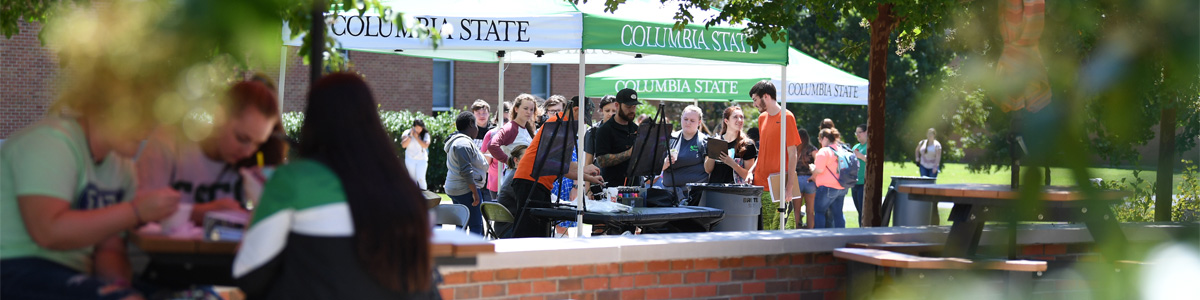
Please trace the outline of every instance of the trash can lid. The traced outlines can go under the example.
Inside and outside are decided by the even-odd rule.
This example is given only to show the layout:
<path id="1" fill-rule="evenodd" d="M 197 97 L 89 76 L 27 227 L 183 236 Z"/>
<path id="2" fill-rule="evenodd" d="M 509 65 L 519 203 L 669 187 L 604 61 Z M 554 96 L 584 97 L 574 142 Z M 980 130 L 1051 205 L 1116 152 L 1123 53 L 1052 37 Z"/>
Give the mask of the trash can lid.
<path id="1" fill-rule="evenodd" d="M 732 194 L 750 196 L 761 196 L 764 187 L 747 184 L 735 184 L 713 183 L 690 183 L 686 185 L 691 189 L 702 191 L 711 191 Z"/>

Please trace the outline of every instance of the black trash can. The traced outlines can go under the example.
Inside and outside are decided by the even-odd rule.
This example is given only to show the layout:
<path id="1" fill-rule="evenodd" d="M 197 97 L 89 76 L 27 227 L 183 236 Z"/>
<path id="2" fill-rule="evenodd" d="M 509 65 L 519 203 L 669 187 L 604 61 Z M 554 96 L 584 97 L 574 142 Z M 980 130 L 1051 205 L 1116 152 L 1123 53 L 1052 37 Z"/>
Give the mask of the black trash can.
<path id="1" fill-rule="evenodd" d="M 893 226 L 920 226 L 933 225 L 933 215 L 936 209 L 936 203 L 930 202 L 910 200 L 908 194 L 896 190 L 897 195 L 894 208 L 893 219 Z M 929 177 L 909 176 L 891 176 L 891 186 L 896 187 L 908 184 L 931 184 L 936 183 L 936 178 Z"/>
<path id="2" fill-rule="evenodd" d="M 694 184 L 687 184 L 692 191 L 697 191 L 700 196 L 698 206 L 716 208 L 725 211 L 724 219 L 713 227 L 713 231 L 752 231 L 757 230 L 762 206 L 760 199 L 764 187 L 750 185 L 734 184 Z"/>

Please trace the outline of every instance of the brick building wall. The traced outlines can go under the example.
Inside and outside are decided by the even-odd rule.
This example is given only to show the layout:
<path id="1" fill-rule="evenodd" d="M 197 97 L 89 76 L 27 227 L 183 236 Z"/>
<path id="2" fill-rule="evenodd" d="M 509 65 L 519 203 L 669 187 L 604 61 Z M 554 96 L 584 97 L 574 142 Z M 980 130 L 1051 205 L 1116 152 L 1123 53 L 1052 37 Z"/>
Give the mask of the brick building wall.
<path id="1" fill-rule="evenodd" d="M 433 102 L 433 59 L 364 52 L 349 52 L 353 71 L 363 75 L 383 110 L 413 110 L 431 114 Z M 476 99 L 484 99 L 494 106 L 496 102 L 499 69 L 495 63 L 454 62 L 453 108 L 469 107 Z M 298 47 L 288 47 L 288 64 L 285 85 L 284 111 L 303 111 L 309 78 L 309 68 L 297 54 Z M 506 64 L 504 100 L 510 100 L 522 93 L 531 92 L 531 64 L 526 64 Z M 554 64 L 551 68 L 551 93 L 565 95 L 569 98 L 578 94 L 578 65 Z M 585 70 L 590 74 L 610 68 L 614 65 L 588 65 Z M 278 67 L 276 63 L 263 72 L 278 82 Z"/>
<path id="2" fill-rule="evenodd" d="M 0 38 L 0 139 L 6 138 L 9 134 L 42 118 L 49 106 L 55 99 L 55 79 L 57 75 L 58 63 L 56 56 L 41 44 L 37 36 L 42 26 L 35 23 L 19 22 L 20 34 L 14 36 L 10 39 Z"/>
<path id="3" fill-rule="evenodd" d="M 41 28 L 41 24 L 20 22 L 21 32 L 10 39 L 0 39 L 0 140 L 17 130 L 35 122 L 43 117 L 48 107 L 55 100 L 58 63 L 55 53 L 42 46 L 37 36 Z M 431 114 L 433 99 L 433 60 L 398 55 L 358 52 L 350 52 L 349 57 L 354 71 L 363 75 L 383 110 L 413 110 Z M 499 71 L 495 63 L 454 62 L 454 108 L 467 107 L 477 99 L 485 99 L 494 106 L 496 102 Z M 283 111 L 303 111 L 309 83 L 309 68 L 297 54 L 298 47 L 287 47 L 287 65 L 286 78 L 282 83 L 284 96 Z M 569 64 L 551 65 L 551 93 L 573 96 L 578 93 L 578 66 Z M 530 91 L 531 64 L 508 64 L 505 74 L 505 101 Z M 261 72 L 280 83 L 278 61 L 264 63 Z M 606 69 L 613 65 L 590 65 L 585 68 L 589 74 Z"/>

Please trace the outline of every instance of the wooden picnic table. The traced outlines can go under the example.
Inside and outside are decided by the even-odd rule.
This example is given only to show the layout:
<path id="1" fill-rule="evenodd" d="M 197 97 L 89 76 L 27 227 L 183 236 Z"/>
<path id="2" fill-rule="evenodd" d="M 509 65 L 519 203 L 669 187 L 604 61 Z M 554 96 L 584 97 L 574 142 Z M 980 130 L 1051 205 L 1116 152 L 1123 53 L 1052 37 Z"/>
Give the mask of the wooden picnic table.
<path id="1" fill-rule="evenodd" d="M 211 255 L 236 255 L 240 242 L 234 241 L 209 241 L 197 238 L 175 238 L 158 234 L 144 234 L 140 233 L 132 236 L 131 241 L 143 251 L 150 254 L 188 254 Z M 494 245 L 481 236 L 472 235 L 460 230 L 436 229 L 432 239 L 431 256 L 438 258 L 473 258 L 481 253 L 494 253 Z"/>
<path id="2" fill-rule="evenodd" d="M 943 254 L 950 257 L 975 257 L 984 224 L 989 221 L 1012 221 L 1085 222 L 1096 244 L 1124 245 L 1125 237 L 1110 206 L 1130 194 L 1124 191 L 1110 190 L 1099 190 L 1090 197 L 1074 187 L 1056 186 L 1046 186 L 1032 199 L 1020 200 L 1020 191 L 1012 189 L 1009 185 L 989 184 L 909 184 L 899 186 L 897 190 L 909 194 L 909 199 L 918 201 L 955 203 L 948 220 L 953 222 Z M 1009 258 L 1015 258 L 1015 229 L 1010 232 Z M 1109 260 L 1121 259 L 1121 253 L 1109 251 L 1106 255 Z"/>
<path id="3" fill-rule="evenodd" d="M 138 233 L 131 236 L 130 241 L 149 256 L 150 262 L 145 275 L 149 280 L 171 286 L 195 284 L 233 285 L 231 267 L 241 242 L 231 241 L 209 241 L 198 238 L 175 238 L 159 234 L 150 234 Z M 478 254 L 495 253 L 494 245 L 485 238 L 459 230 L 438 229 L 433 232 L 431 254 L 438 265 L 475 265 Z"/>

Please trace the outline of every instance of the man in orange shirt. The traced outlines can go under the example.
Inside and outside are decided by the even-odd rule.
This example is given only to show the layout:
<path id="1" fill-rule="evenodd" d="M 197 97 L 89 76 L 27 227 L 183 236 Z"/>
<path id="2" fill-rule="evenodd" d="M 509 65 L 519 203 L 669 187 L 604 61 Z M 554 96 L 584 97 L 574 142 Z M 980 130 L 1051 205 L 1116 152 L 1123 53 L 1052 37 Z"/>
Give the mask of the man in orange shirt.
<path id="1" fill-rule="evenodd" d="M 550 195 L 556 176 L 543 176 L 536 178 L 532 177 L 534 164 L 542 154 L 549 151 L 539 151 L 539 146 L 545 130 L 549 126 L 542 126 L 535 135 L 525 154 L 517 164 L 514 178 L 508 186 L 504 187 L 498 202 L 508 208 L 517 219 L 512 237 L 540 237 L 545 236 L 545 228 L 537 223 L 534 217 L 527 214 L 521 216 L 527 208 L 550 207 Z M 574 99 L 568 104 L 567 110 L 551 117 L 547 120 L 547 124 L 557 122 L 561 119 L 577 122 L 579 112 L 578 107 L 574 107 L 578 101 Z M 603 183 L 603 179 L 600 175 L 600 169 L 593 165 L 585 165 L 584 170 L 584 181 L 597 184 Z M 571 162 L 565 177 L 576 180 L 578 167 L 577 162 Z M 584 119 L 589 119 L 592 110 L 590 100 L 585 99 L 587 108 Z M 567 142 L 575 142 L 575 135 L 565 137 Z M 549 153 L 550 156 L 562 153 Z M 567 113 L 572 115 L 563 115 Z"/>
<path id="2" fill-rule="evenodd" d="M 776 88 L 769 80 L 762 80 L 751 88 L 750 95 L 756 108 L 761 112 L 758 117 L 758 127 L 760 131 L 760 139 L 759 156 L 755 166 L 751 167 L 747 180 L 755 185 L 766 187 L 769 192 L 771 187 L 768 183 L 768 177 L 772 174 L 780 172 L 780 158 L 781 130 L 785 131 L 786 139 L 786 180 L 788 187 L 797 182 L 796 168 L 798 148 L 800 141 L 794 115 L 779 105 L 776 101 Z M 782 200 L 791 200 L 791 189 L 784 189 Z M 811 205 L 806 211 L 811 215 Z M 781 117 L 785 120 L 781 123 Z"/>

